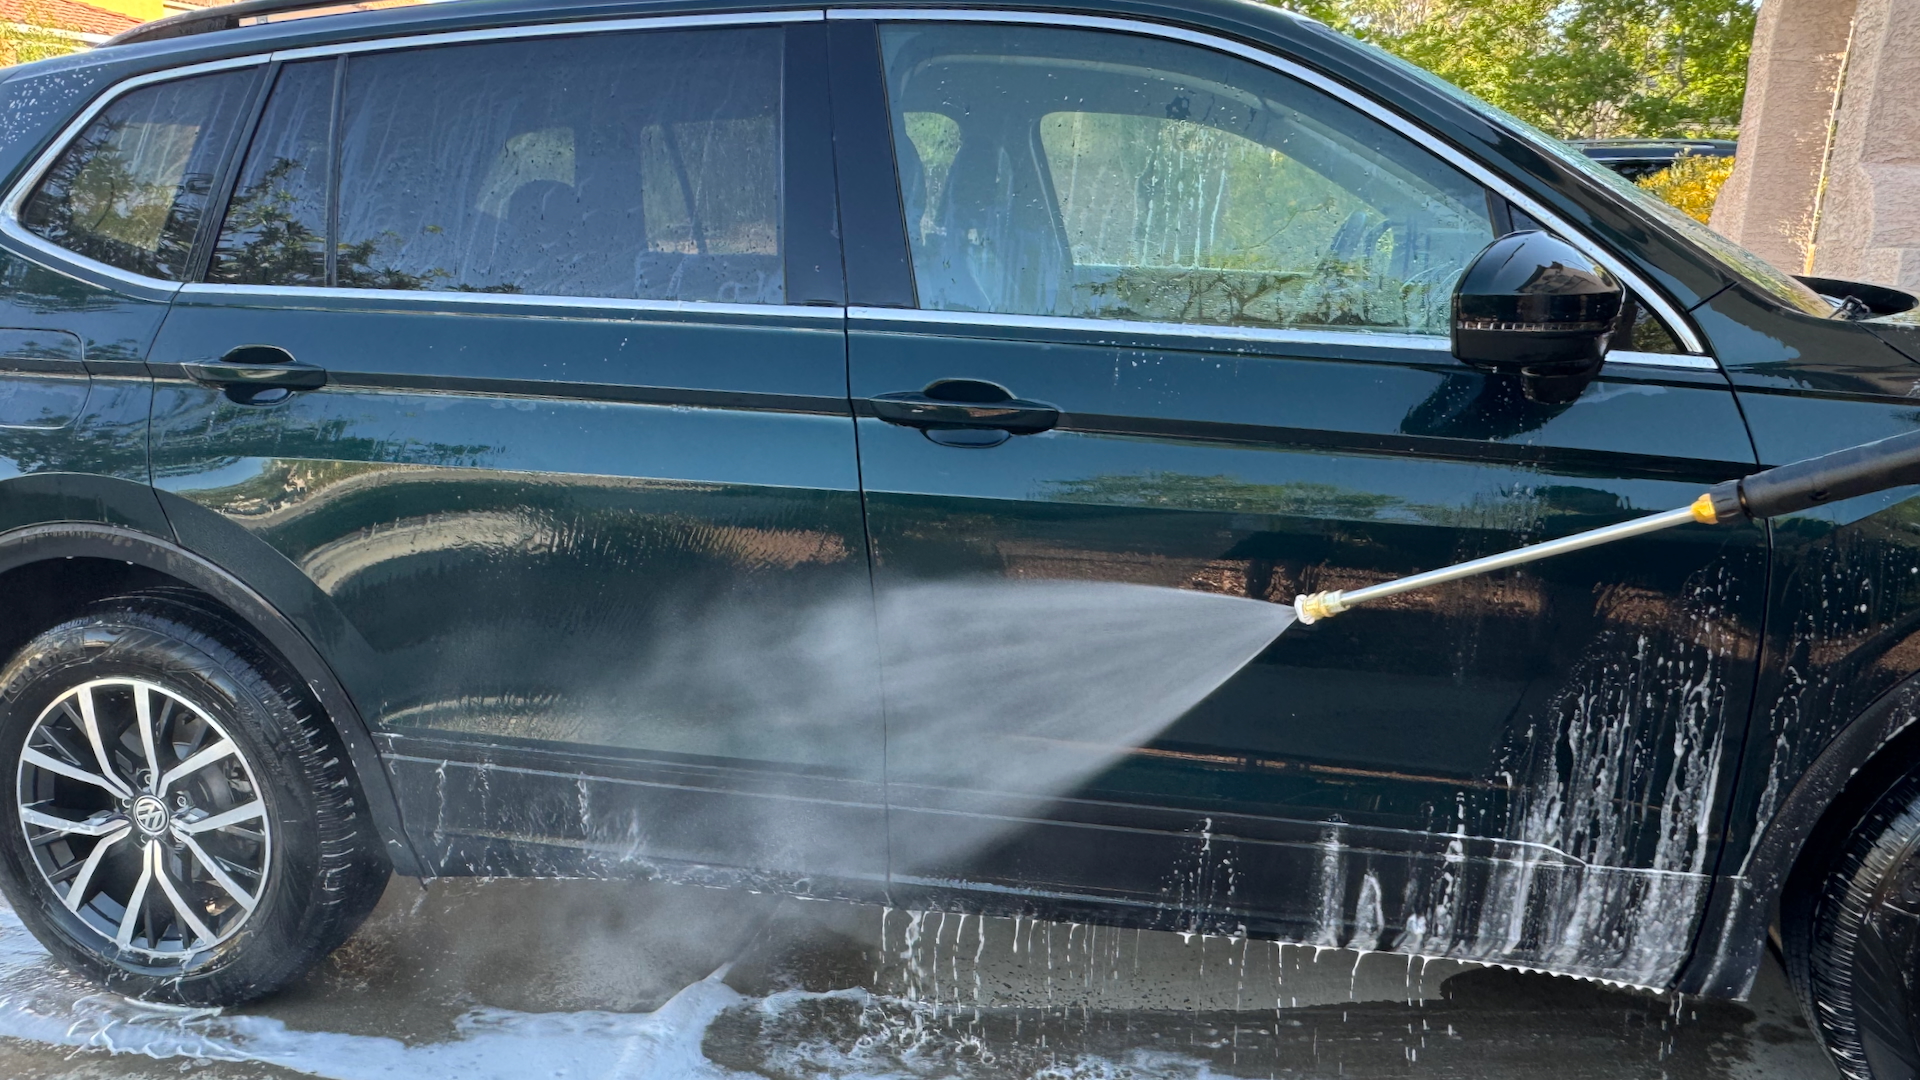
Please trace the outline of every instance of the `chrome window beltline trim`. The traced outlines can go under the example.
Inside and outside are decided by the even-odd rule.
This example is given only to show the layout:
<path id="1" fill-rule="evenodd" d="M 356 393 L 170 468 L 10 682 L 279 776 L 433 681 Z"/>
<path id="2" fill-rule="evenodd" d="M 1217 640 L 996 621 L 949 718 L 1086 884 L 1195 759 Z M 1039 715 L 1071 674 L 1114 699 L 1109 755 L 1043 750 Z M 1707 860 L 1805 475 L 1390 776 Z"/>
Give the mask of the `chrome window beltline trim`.
<path id="1" fill-rule="evenodd" d="M 1186 337 L 1282 344 L 1360 345 L 1447 352 L 1451 347 L 1447 338 L 1430 335 L 1381 332 L 1341 331 L 1157 322 L 1069 316 L 1047 316 L 919 309 L 851 307 L 847 313 L 850 320 L 987 327 L 1020 328 L 1089 332 L 1102 331 L 1150 336 Z"/>
<path id="2" fill-rule="evenodd" d="M 539 308 L 596 309 L 611 312 L 626 312 L 740 316 L 795 319 L 838 323 L 844 319 L 845 309 L 837 307 L 735 303 L 430 290 L 368 289 L 214 283 L 189 283 L 176 290 L 181 299 L 199 296 L 251 296 L 293 302 L 315 299 L 366 300 L 422 304 L 452 304 Z"/>
<path id="3" fill-rule="evenodd" d="M 1630 286 L 1665 320 L 1690 354 L 1707 353 L 1697 333 L 1676 306 L 1621 260 L 1572 228 L 1558 216 L 1503 179 L 1416 124 L 1369 97 L 1301 65 L 1240 42 L 1178 27 L 1126 19 L 1053 13 L 920 8 L 848 8 L 828 10 L 829 20 L 916 21 L 1015 23 L 1116 31 L 1175 40 L 1238 56 L 1302 81 L 1364 112 L 1426 148 L 1571 241 Z"/>
<path id="4" fill-rule="evenodd" d="M 1451 354 L 1451 343 L 1448 337 L 1402 333 L 1210 325 L 1093 318 L 854 306 L 846 310 L 849 321 L 994 328 L 1059 330 L 1084 333 L 1104 331 L 1115 334 L 1231 340 L 1280 345 L 1296 344 L 1395 348 Z M 1711 356 L 1614 350 L 1606 355 L 1606 364 L 1718 371 L 1718 364 Z"/>

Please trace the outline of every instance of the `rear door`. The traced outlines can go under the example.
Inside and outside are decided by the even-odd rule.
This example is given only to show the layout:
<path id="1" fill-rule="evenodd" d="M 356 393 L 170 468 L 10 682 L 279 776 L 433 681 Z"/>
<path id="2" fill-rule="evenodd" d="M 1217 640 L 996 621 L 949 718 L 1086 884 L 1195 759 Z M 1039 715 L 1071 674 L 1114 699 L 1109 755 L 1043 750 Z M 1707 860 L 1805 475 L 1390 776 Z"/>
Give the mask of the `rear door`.
<path id="1" fill-rule="evenodd" d="M 1147 923 L 1230 932 L 1243 927 L 1315 944 L 1492 959 L 1657 984 L 1684 958 L 1715 855 L 1716 815 L 1750 686 L 1763 571 L 1761 532 L 1688 528 L 1403 597 L 1284 634 L 1268 613 L 1306 591 L 1356 587 L 1687 503 L 1706 484 L 1750 468 L 1752 450 L 1723 376 L 1709 357 L 1682 354 L 1656 320 L 1635 341 L 1667 352 L 1617 354 L 1578 402 L 1545 406 L 1451 358 L 1447 334 L 1451 288 L 1470 258 L 1510 223 L 1515 208 L 1445 154 L 1303 72 L 1206 45 L 1100 24 L 1039 26 L 977 13 L 964 24 L 916 14 L 876 26 L 914 290 L 895 308 L 854 295 L 849 352 L 883 641 L 895 896 L 954 883 L 1009 904 L 1036 890 L 1066 902 L 1122 902 Z M 966 672 L 935 661 L 927 643 L 969 646 Z"/>
<path id="2" fill-rule="evenodd" d="M 326 644 L 387 754 L 413 838 L 442 872 L 641 871 L 684 864 L 862 890 L 883 879 L 880 719 L 875 699 L 868 574 L 845 382 L 843 317 L 817 13 L 769 17 L 681 18 L 311 50 L 283 57 L 199 283 L 184 288 L 156 345 L 155 473 L 182 538 L 277 586 L 335 630 Z M 834 696 L 831 711 L 794 706 L 795 687 L 821 685 Z"/>

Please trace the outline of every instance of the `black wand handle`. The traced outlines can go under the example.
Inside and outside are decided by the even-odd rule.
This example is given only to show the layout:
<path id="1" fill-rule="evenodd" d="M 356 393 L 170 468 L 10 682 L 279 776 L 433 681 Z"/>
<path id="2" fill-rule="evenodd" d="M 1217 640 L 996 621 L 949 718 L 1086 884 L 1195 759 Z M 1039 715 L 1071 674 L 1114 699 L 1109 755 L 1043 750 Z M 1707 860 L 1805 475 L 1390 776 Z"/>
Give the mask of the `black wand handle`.
<path id="1" fill-rule="evenodd" d="M 1765 519 L 1900 486 L 1920 483 L 1920 430 L 1806 459 L 1721 483 L 1708 492 L 1716 520 L 1730 524 L 1746 518 Z"/>

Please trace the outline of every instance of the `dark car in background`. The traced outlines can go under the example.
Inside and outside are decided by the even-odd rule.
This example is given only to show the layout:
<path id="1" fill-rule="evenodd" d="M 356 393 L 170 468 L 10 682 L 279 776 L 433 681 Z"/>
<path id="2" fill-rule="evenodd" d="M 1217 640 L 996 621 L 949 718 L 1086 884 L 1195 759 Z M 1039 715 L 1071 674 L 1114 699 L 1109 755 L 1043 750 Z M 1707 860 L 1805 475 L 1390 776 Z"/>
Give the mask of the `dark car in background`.
<path id="1" fill-rule="evenodd" d="M 1573 140 L 1571 144 L 1591 158 L 1605 165 L 1630 180 L 1639 181 L 1662 171 L 1684 156 L 1727 158 L 1735 156 L 1737 144 L 1734 140 L 1706 139 L 1652 139 L 1620 138 L 1609 139 Z"/>
<path id="2" fill-rule="evenodd" d="M 1849 1076 L 1904 1076 L 1917 1055 L 1913 896 L 1920 892 L 1920 500 L 1907 488 L 1743 527 L 1689 526 L 1427 591 L 1277 636 L 1295 594 L 1371 583 L 1685 504 L 1714 482 L 1916 427 L 1920 332 L 1903 293 L 1826 299 L 1655 202 L 1591 160 L 1398 61 L 1280 9 L 1214 0 L 869 8 L 644 0 L 477 0 L 279 20 L 190 14 L 0 81 L 0 752 L 16 794 L 0 802 L 0 884 L 25 923 L 62 961 L 120 991 L 180 1003 L 233 1003 L 283 987 L 347 937 L 392 874 L 648 876 L 966 912 L 1014 912 L 1474 960 L 1714 996 L 1746 994 L 1776 921 L 1810 1015 Z M 1570 369 L 1489 364 L 1459 342 L 1453 295 L 1465 271 L 1512 232 L 1564 253 L 1527 280 L 1575 272 L 1614 291 L 1618 320 L 1475 325 L 1484 342 L 1551 330 L 1605 360 Z"/>

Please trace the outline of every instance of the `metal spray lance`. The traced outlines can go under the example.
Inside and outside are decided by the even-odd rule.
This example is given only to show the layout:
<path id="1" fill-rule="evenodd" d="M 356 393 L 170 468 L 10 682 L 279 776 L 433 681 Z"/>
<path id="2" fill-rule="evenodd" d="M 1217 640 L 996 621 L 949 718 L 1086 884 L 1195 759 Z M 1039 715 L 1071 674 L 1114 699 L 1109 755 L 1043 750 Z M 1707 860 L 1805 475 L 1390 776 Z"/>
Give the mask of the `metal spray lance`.
<path id="1" fill-rule="evenodd" d="M 1770 518 L 1903 485 L 1920 484 L 1920 432 L 1912 432 L 1762 471 L 1718 484 L 1683 507 L 1351 591 L 1333 590 L 1298 596 L 1294 604 L 1300 623 L 1314 623 L 1373 600 L 1690 523 L 1729 524 Z"/>

